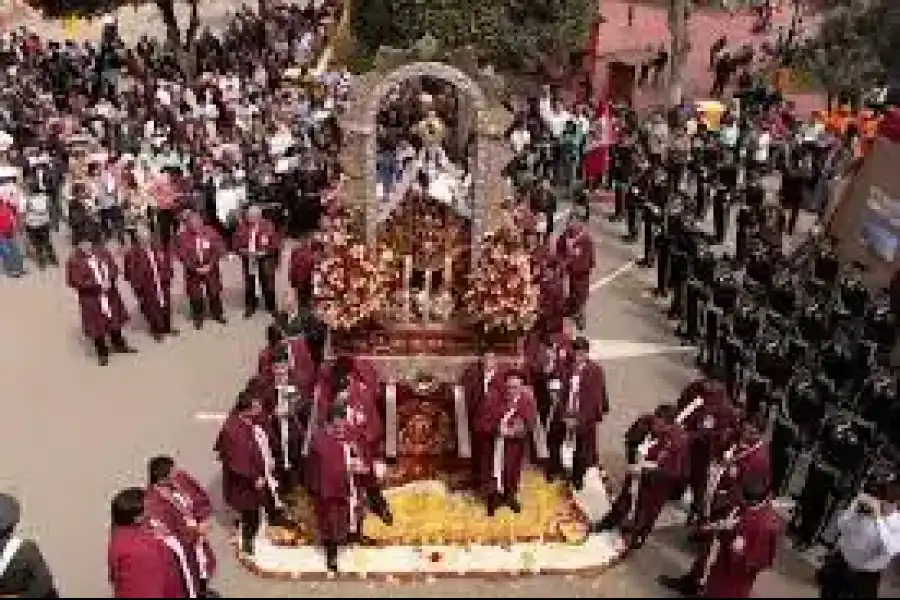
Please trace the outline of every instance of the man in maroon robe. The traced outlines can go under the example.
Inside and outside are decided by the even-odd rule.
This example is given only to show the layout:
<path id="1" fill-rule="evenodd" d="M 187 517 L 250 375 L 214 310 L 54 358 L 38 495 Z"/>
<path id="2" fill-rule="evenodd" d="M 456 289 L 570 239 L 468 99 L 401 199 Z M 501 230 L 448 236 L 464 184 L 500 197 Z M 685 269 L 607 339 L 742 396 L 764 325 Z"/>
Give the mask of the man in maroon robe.
<path id="1" fill-rule="evenodd" d="M 589 357 L 589 341 L 584 338 L 576 338 L 573 344 L 574 356 L 554 405 L 550 406 L 547 419 L 548 427 L 547 439 L 550 458 L 548 468 L 550 475 L 562 475 L 578 489 L 582 489 L 585 474 L 590 467 L 597 464 L 597 425 L 610 410 L 603 369 L 598 363 Z"/>
<path id="2" fill-rule="evenodd" d="M 107 556 L 108 576 L 115 598 L 181 598 L 198 597 L 195 589 L 191 595 L 191 580 L 179 564 L 176 556 L 167 546 L 162 536 L 151 526 L 144 510 L 145 491 L 140 488 L 128 488 L 117 493 L 111 503 L 111 525 Z"/>
<path id="3" fill-rule="evenodd" d="M 358 438 L 351 423 L 347 421 L 346 406 L 338 404 L 331 407 L 327 421 L 315 434 L 310 449 L 308 478 L 314 504 L 319 540 L 325 549 L 327 569 L 332 572 L 338 571 L 338 547 L 361 540 L 362 521 L 365 513 L 368 481 L 372 479 L 373 463 L 364 446 L 358 443 Z M 382 517 L 388 525 L 392 522 L 389 510 Z"/>
<path id="4" fill-rule="evenodd" d="M 242 546 L 242 552 L 253 554 L 255 540 L 261 527 L 261 509 L 265 509 L 271 521 L 278 518 L 278 511 L 282 506 L 278 485 L 275 477 L 276 465 L 272 450 L 272 434 L 260 397 L 245 390 L 240 394 L 234 409 L 224 423 L 214 446 L 222 466 L 223 497 L 227 505 L 240 515 Z"/>
<path id="5" fill-rule="evenodd" d="M 219 264 L 225 253 L 225 246 L 221 237 L 214 229 L 206 225 L 199 214 L 191 212 L 187 215 L 183 230 L 179 232 L 175 240 L 176 255 L 184 267 L 184 275 L 185 291 L 190 303 L 192 319 L 196 329 L 201 329 L 208 312 L 212 318 L 222 324 L 227 323 L 221 298 L 222 282 Z"/>
<path id="6" fill-rule="evenodd" d="M 173 268 L 172 257 L 169 250 L 153 239 L 150 231 L 144 227 L 136 231 L 137 241 L 125 253 L 123 263 L 123 274 L 125 279 L 131 286 L 141 311 L 148 325 L 152 337 L 158 342 L 162 341 L 165 335 L 177 335 L 178 331 L 172 327 L 171 285 L 173 276 Z"/>
<path id="7" fill-rule="evenodd" d="M 538 319 L 535 329 L 553 334 L 562 332 L 564 327 L 564 317 L 566 313 L 566 306 L 567 300 L 565 287 L 566 275 L 564 266 L 555 256 L 550 256 L 546 260 L 538 277 L 539 293 L 539 306 Z"/>
<path id="8" fill-rule="evenodd" d="M 246 217 L 237 224 L 232 245 L 235 251 L 241 256 L 245 296 L 245 318 L 252 316 L 257 310 L 261 296 L 265 310 L 272 314 L 276 312 L 275 278 L 279 263 L 282 242 L 281 236 L 272 222 L 263 217 L 261 207 L 252 206 L 247 209 Z"/>
<path id="9" fill-rule="evenodd" d="M 491 389 L 503 385 L 502 368 L 493 352 L 485 350 L 480 359 L 470 364 L 464 369 L 460 381 L 460 385 L 464 398 L 471 437 L 471 475 L 473 485 L 479 485 L 488 474 L 481 475 L 479 457 L 485 452 L 490 452 L 493 442 L 493 432 L 481 433 L 475 429 L 475 420 L 477 412 Z"/>
<path id="10" fill-rule="evenodd" d="M 681 426 L 673 422 L 675 408 L 665 405 L 648 419 L 646 434 L 638 445 L 630 462 L 628 475 L 610 511 L 592 530 L 599 531 L 617 528 L 624 533 L 628 549 L 638 549 L 645 543 L 666 503 L 680 486 L 686 461 L 687 439 Z"/>
<path id="11" fill-rule="evenodd" d="M 526 384 L 524 375 L 512 369 L 503 374 L 504 379 L 502 385 L 490 387 L 476 411 L 474 421 L 475 432 L 492 441 L 479 448 L 480 455 L 474 459 L 480 461 L 479 472 L 482 477 L 482 490 L 486 498 L 488 516 L 493 516 L 497 508 L 505 505 L 518 514 L 522 509 L 517 497 L 528 441 L 527 436 L 539 428 L 537 408 L 533 392 Z"/>
<path id="12" fill-rule="evenodd" d="M 743 487 L 747 481 L 756 481 L 768 487 L 771 483 L 771 463 L 768 443 L 761 432 L 751 420 L 744 420 L 721 438 L 724 443 L 719 446 L 724 449 L 709 466 L 704 496 L 700 509 L 701 524 L 717 519 L 739 502 Z"/>
<path id="13" fill-rule="evenodd" d="M 585 223 L 577 216 L 572 214 L 566 227 L 558 239 L 556 254 L 563 260 L 568 282 L 567 307 L 567 314 L 574 317 L 578 329 L 583 330 L 586 323 L 585 309 L 590 289 L 590 275 L 595 265 L 594 248 L 593 240 Z"/>
<path id="14" fill-rule="evenodd" d="M 742 503 L 721 520 L 707 525 L 708 535 L 691 571 L 681 578 L 660 577 L 660 582 L 667 587 L 688 596 L 711 598 L 745 598 L 749 597 L 758 574 L 773 565 L 783 531 L 783 522 L 769 500 L 767 482 L 749 478 L 744 484 L 742 490 Z"/>
<path id="15" fill-rule="evenodd" d="M 721 441 L 733 427 L 735 420 L 735 413 L 724 384 L 716 380 L 702 379 L 693 382 L 685 388 L 678 401 L 678 413 L 675 420 L 681 424 L 689 438 L 689 451 L 688 472 L 685 478 L 686 487 L 690 485 L 692 496 L 691 521 L 700 517 L 702 501 L 705 496 L 709 469 L 714 457 L 725 449 L 720 447 Z"/>
<path id="16" fill-rule="evenodd" d="M 189 565 L 196 569 L 195 576 L 199 583 L 199 591 L 202 596 L 209 590 L 209 582 L 215 571 L 215 557 L 208 539 L 212 510 L 209 494 L 195 479 L 184 470 L 176 468 L 175 462 L 170 456 L 155 456 L 148 463 L 148 485 L 145 497 L 145 511 L 152 518 L 162 523 L 168 531 L 178 538 L 186 550 L 194 555 Z"/>
<path id="17" fill-rule="evenodd" d="M 119 269 L 111 253 L 97 241 L 99 237 L 96 231 L 87 230 L 80 233 L 76 248 L 68 259 L 66 265 L 66 275 L 67 285 L 76 291 L 79 301 L 83 334 L 94 342 L 100 366 L 108 365 L 111 344 L 113 351 L 121 353 L 135 353 L 136 351 L 128 345 L 122 333 L 122 329 L 129 317 L 116 284 L 119 274 Z"/>
<path id="18" fill-rule="evenodd" d="M 293 249 L 290 255 L 288 277 L 290 286 L 295 290 L 298 305 L 303 307 L 310 306 L 312 302 L 314 289 L 313 281 L 317 258 L 315 243 L 312 237 L 305 237 Z"/>

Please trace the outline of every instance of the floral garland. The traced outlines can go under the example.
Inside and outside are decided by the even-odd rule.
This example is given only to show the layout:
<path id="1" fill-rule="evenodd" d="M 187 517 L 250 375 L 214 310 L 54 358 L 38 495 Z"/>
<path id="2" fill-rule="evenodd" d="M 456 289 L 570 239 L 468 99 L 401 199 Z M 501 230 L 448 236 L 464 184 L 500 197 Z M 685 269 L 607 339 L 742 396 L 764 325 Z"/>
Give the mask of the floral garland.
<path id="1" fill-rule="evenodd" d="M 531 259 L 523 245 L 515 241 L 520 238 L 504 227 L 484 237 L 480 261 L 470 277 L 470 286 L 464 297 L 470 315 L 486 332 L 503 333 L 523 332 L 532 328 L 538 317 L 539 289 L 531 275 Z"/>
<path id="2" fill-rule="evenodd" d="M 341 227 L 321 232 L 319 240 L 322 245 L 322 255 L 314 273 L 314 299 L 316 311 L 327 325 L 334 329 L 345 330 L 356 328 L 373 319 L 383 308 L 387 299 L 389 286 L 387 280 L 389 273 L 382 255 L 372 251 Z"/>

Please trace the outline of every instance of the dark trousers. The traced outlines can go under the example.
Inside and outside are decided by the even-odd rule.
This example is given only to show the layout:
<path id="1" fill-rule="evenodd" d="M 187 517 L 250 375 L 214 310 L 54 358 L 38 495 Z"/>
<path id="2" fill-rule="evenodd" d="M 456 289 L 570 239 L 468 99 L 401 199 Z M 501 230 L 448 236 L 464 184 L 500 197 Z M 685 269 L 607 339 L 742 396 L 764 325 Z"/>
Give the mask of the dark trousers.
<path id="1" fill-rule="evenodd" d="M 121 330 L 115 330 L 110 332 L 108 336 L 98 337 L 93 340 L 96 351 L 99 358 L 108 358 L 110 353 L 110 345 L 115 351 L 120 351 L 127 348 L 127 344 L 122 334 Z M 107 342 L 107 337 L 109 340 L 109 345 Z"/>
<path id="2" fill-rule="evenodd" d="M 274 312 L 276 308 L 276 300 L 274 286 L 270 285 L 271 281 L 264 275 L 266 269 L 268 258 L 260 259 L 256 275 L 252 275 L 250 269 L 250 259 L 242 256 L 242 261 L 245 297 L 245 306 L 248 312 L 254 312 L 258 307 L 260 294 L 261 295 L 265 309 L 270 312 Z"/>
<path id="3" fill-rule="evenodd" d="M 175 231 L 176 210 L 170 208 L 166 209 L 156 209 L 156 232 L 163 246 L 167 247 L 171 244 Z"/>
<path id="4" fill-rule="evenodd" d="M 105 240 L 109 240 L 115 237 L 123 246 L 125 242 L 124 229 L 124 216 L 122 208 L 119 205 L 106 208 L 100 208 L 99 214 L 101 230 Z"/>
<path id="5" fill-rule="evenodd" d="M 313 295 L 314 287 L 311 279 L 303 282 L 295 288 L 296 299 L 298 307 L 311 307 L 313 300 Z"/>
<path id="6" fill-rule="evenodd" d="M 827 558 L 817 575 L 817 579 L 820 587 L 820 598 L 838 599 L 843 598 L 877 598 L 880 586 L 881 572 L 856 571 L 849 566 L 838 551 L 837 552 Z"/>
<path id="7" fill-rule="evenodd" d="M 189 299 L 192 319 L 195 323 L 202 323 L 206 316 L 207 307 L 210 315 L 215 319 L 224 318 L 224 310 L 220 294 L 212 294 L 207 289 L 206 297 L 199 295 Z"/>
<path id="8" fill-rule="evenodd" d="M 276 524 L 283 521 L 283 517 L 278 512 L 273 503 L 268 503 L 263 506 L 252 510 L 240 511 L 240 531 L 243 551 L 252 553 L 254 546 L 254 542 L 259 532 L 261 525 L 262 510 L 264 510 L 270 524 Z"/>
<path id="9" fill-rule="evenodd" d="M 51 226 L 48 224 L 43 226 L 31 227 L 27 227 L 26 232 L 29 242 L 33 248 L 35 261 L 41 269 L 48 263 L 54 265 L 58 264 L 57 257 L 51 241 Z"/>

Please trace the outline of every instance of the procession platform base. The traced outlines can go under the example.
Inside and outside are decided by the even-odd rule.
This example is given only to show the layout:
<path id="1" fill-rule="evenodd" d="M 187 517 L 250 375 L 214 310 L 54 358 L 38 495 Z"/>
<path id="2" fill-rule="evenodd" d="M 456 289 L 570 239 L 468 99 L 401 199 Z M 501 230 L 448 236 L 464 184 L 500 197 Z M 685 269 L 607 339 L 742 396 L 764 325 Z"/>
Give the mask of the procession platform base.
<path id="1" fill-rule="evenodd" d="M 280 527 L 268 527 L 264 536 L 257 540 L 255 555 L 239 558 L 247 569 L 261 576 L 281 579 L 319 581 L 337 578 L 415 580 L 468 576 L 474 577 L 516 576 L 532 574 L 596 574 L 614 565 L 623 554 L 619 536 L 611 534 L 587 534 L 587 523 L 600 517 L 609 509 L 604 485 L 595 469 L 588 477 L 584 491 L 573 493 L 559 484 L 546 484 L 539 472 L 524 473 L 520 500 L 523 510 L 516 515 L 504 507 L 488 518 L 482 505 L 468 495 L 451 491 L 440 481 L 422 481 L 387 490 L 385 494 L 394 514 L 394 526 L 386 527 L 373 517 L 367 517 L 363 530 L 375 545 L 349 547 L 340 552 L 338 574 L 329 574 L 325 567 L 323 551 L 312 542 L 303 500 L 292 499 L 293 516 L 302 526 L 292 532 Z"/>

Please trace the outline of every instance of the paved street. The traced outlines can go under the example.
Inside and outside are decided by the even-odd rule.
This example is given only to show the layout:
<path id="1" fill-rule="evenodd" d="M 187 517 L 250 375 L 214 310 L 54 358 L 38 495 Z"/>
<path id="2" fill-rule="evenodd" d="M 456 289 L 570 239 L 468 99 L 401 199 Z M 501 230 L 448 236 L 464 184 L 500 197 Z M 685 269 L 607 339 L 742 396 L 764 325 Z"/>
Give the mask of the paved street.
<path id="1" fill-rule="evenodd" d="M 218 422 L 197 415 L 225 412 L 252 366 L 263 337 L 264 317 L 249 321 L 240 318 L 237 267 L 232 261 L 226 266 L 226 287 L 231 320 L 228 326 L 210 325 L 197 333 L 181 318 L 182 337 L 158 346 L 145 335 L 139 316 L 131 324 L 127 336 L 141 350 L 137 356 L 115 357 L 108 368 L 99 368 L 80 336 L 75 298 L 64 286 L 61 271 L 37 272 L 23 279 L 0 281 L 0 335 L 5 341 L 0 358 L 4 397 L 0 419 L 6 424 L 0 461 L 0 489 L 14 493 L 23 501 L 26 531 L 38 537 L 56 573 L 64 596 L 105 595 L 105 548 L 109 498 L 119 487 L 143 483 L 145 458 L 157 452 L 170 452 L 218 493 L 217 469 L 211 449 Z M 590 336 L 606 359 L 613 410 L 605 425 L 604 461 L 614 474 L 622 464 L 621 435 L 634 416 L 674 396 L 691 375 L 685 366 L 693 357 L 676 350 L 654 304 L 642 296 L 648 274 L 623 266 L 633 259 L 635 248 L 622 247 L 607 225 L 597 226 L 597 267 L 591 304 Z M 659 595 L 652 576 L 662 572 L 676 572 L 687 558 L 672 544 L 680 537 L 664 532 L 639 555 L 599 579 L 538 577 L 521 579 L 503 587 L 469 579 L 395 589 L 385 584 L 354 582 L 307 585 L 263 581 L 242 571 L 230 557 L 221 527 L 217 533 L 222 570 L 216 584 L 227 596 L 316 594 L 321 596 L 410 595 L 613 596 Z M 762 595 L 773 596 L 797 589 L 795 582 L 768 575 L 758 589 Z"/>

